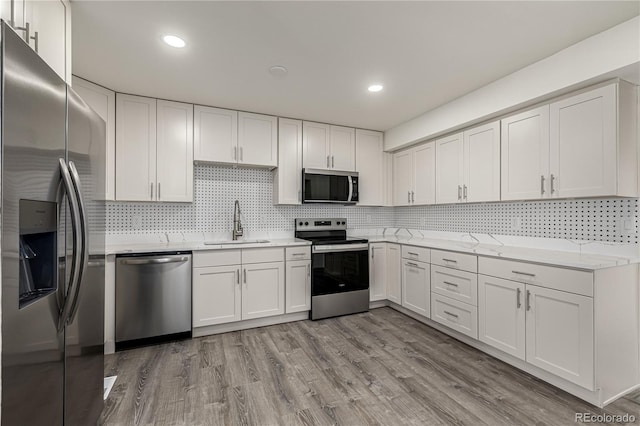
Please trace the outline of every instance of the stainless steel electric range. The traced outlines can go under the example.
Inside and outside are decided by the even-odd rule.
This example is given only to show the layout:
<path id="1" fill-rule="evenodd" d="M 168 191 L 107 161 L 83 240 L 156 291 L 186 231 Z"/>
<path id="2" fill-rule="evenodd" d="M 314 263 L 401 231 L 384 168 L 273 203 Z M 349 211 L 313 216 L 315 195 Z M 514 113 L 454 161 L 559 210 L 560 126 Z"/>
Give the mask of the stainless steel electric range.
<path id="1" fill-rule="evenodd" d="M 310 318 L 313 320 L 367 311 L 369 307 L 369 283 L 368 240 L 364 239 L 347 237 L 346 232 L 347 226 L 345 218 L 302 218 L 295 220 L 295 237 L 312 241 L 312 262 L 311 292 L 312 296 Z"/>

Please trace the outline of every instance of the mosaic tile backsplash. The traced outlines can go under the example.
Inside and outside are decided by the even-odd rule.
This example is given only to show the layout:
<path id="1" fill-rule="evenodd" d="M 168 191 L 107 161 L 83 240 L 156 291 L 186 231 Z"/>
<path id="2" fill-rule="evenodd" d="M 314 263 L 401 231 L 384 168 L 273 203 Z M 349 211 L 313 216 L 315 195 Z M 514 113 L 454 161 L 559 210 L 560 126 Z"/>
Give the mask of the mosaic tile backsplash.
<path id="1" fill-rule="evenodd" d="M 232 168 L 201 164 L 194 167 L 194 203 L 161 203 L 107 202 L 107 234 L 131 234 L 192 231 L 221 232 L 231 231 L 232 227 L 234 200 L 239 200 L 243 216 L 243 224 L 246 231 L 293 231 L 295 217 L 346 217 L 350 228 L 371 228 L 396 227 L 443 231 L 486 233 L 535 237 L 564 238 L 613 242 L 638 243 L 638 199 L 590 199 L 426 206 L 408 207 L 370 207 L 322 205 L 274 206 L 272 200 L 273 176 L 270 170 Z"/>

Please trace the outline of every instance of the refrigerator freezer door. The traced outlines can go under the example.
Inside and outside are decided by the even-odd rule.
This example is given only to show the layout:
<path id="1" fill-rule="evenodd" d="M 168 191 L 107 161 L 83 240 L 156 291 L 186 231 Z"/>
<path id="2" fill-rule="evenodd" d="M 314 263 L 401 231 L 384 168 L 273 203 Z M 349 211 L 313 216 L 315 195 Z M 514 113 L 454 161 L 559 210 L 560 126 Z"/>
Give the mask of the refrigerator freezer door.
<path id="1" fill-rule="evenodd" d="M 42 263 L 54 265 L 50 270 L 60 270 L 59 278 L 53 272 L 50 284 L 58 291 L 46 292 L 19 307 L 20 275 L 20 199 L 56 203 L 60 180 L 59 159 L 65 157 L 66 85 L 11 28 L 2 21 L 1 28 L 3 63 L 1 72 L 3 81 L 1 130 L 2 136 L 2 281 L 2 424 L 61 425 L 63 421 L 64 357 L 63 334 L 57 328 L 65 274 L 64 267 L 65 241 L 63 228 L 55 230 L 54 242 Z M 32 254 L 24 247 L 22 257 L 33 264 Z M 58 219 L 64 223 L 64 216 Z"/>
<path id="2" fill-rule="evenodd" d="M 88 260 L 84 265 L 85 269 L 81 276 L 77 294 L 70 312 L 72 316 L 66 330 L 65 373 L 65 425 L 88 425 L 97 423 L 103 406 L 104 350 L 104 329 L 105 223 L 105 205 L 104 201 L 106 153 L 106 123 L 69 87 L 68 92 L 68 156 L 72 177 L 74 173 L 72 163 L 75 167 L 82 198 L 88 234 Z"/>

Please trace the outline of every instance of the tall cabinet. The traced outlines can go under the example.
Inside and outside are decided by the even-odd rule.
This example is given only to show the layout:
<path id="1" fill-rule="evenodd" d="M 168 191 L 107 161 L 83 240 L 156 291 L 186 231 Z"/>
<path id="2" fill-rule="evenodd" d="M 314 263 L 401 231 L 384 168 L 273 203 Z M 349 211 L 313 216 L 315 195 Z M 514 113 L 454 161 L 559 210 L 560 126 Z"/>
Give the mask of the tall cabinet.
<path id="1" fill-rule="evenodd" d="M 278 118 L 278 167 L 274 173 L 273 190 L 274 204 L 288 204 L 292 205 L 301 204 L 302 174 L 302 121 L 283 118 Z"/>
<path id="2" fill-rule="evenodd" d="M 380 132 L 356 129 L 355 138 L 356 170 L 359 174 L 360 181 L 364 183 L 359 187 L 359 200 L 358 204 L 361 206 L 381 206 L 385 204 L 386 188 L 387 178 L 386 155 L 383 150 L 383 134 Z"/>

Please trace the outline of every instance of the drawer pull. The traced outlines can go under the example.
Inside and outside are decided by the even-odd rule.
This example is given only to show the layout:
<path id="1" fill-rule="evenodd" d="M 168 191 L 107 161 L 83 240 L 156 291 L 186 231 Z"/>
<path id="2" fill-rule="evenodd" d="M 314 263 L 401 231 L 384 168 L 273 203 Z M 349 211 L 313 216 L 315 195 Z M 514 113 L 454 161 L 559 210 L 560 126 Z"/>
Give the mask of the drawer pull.
<path id="1" fill-rule="evenodd" d="M 536 275 L 532 273 L 523 272 L 514 270 L 512 270 L 512 273 L 519 275 L 521 275 L 529 277 L 535 277 Z"/>
<path id="2" fill-rule="evenodd" d="M 451 312 L 445 310 L 444 313 L 455 318 L 456 318 L 460 317 L 458 315 Z"/>
<path id="3" fill-rule="evenodd" d="M 442 258 L 443 261 L 447 262 L 456 263 L 456 264 L 458 263 L 457 260 L 445 258 Z"/>
<path id="4" fill-rule="evenodd" d="M 456 287 L 460 286 L 458 284 L 446 281 L 443 281 L 444 284 L 450 285 Z"/>
<path id="5" fill-rule="evenodd" d="M 292 256 L 303 256 L 307 253 L 293 253 Z"/>
<path id="6" fill-rule="evenodd" d="M 419 256 L 419 254 L 414 252 L 406 252 L 410 255 L 417 256 Z"/>
<path id="7" fill-rule="evenodd" d="M 521 289 L 519 288 L 517 288 L 517 308 L 519 309 L 521 306 Z"/>
<path id="8" fill-rule="evenodd" d="M 410 266 L 415 267 L 417 268 L 418 266 L 417 264 L 409 262 L 407 262 L 406 265 Z"/>

